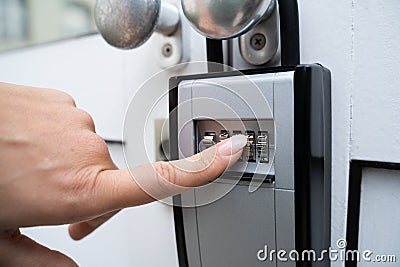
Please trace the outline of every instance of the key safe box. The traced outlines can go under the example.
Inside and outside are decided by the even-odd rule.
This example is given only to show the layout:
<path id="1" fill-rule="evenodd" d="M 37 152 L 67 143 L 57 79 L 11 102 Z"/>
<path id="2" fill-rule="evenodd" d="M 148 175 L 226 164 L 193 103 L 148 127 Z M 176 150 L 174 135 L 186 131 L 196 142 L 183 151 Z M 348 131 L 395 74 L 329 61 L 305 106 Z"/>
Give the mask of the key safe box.
<path id="1" fill-rule="evenodd" d="M 330 71 L 318 64 L 248 70 L 241 72 L 226 72 L 176 77 L 170 78 L 170 147 L 173 160 L 192 155 L 235 134 L 244 134 L 249 139 L 239 162 L 226 171 L 217 181 L 174 197 L 174 219 L 180 266 L 200 267 L 231 266 L 329 266 L 329 260 L 318 259 L 322 250 L 330 248 L 331 155 L 331 90 Z M 302 259 L 302 251 L 315 250 L 316 258 L 306 256 Z M 299 253 L 298 260 L 294 261 L 288 257 L 296 258 L 293 249 Z M 279 250 L 287 252 L 280 255 L 283 260 L 276 257 Z"/>

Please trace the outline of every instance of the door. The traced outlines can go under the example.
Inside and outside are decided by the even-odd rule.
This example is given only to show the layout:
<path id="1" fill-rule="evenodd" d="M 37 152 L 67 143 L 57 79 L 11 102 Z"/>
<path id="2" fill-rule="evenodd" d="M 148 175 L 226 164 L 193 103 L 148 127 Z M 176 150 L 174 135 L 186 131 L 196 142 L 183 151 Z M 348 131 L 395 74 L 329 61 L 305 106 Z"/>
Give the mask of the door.
<path id="1" fill-rule="evenodd" d="M 155 56 L 158 39 L 155 35 L 141 47 L 130 51 L 120 51 L 106 44 L 99 34 L 92 31 L 93 27 L 89 27 L 89 32 L 82 32 L 76 37 L 79 21 L 94 24 L 91 16 L 95 0 L 70 1 L 64 0 L 60 1 L 48 0 L 44 1 L 26 0 L 16 1 L 0 0 L 0 7 L 0 81 L 37 87 L 54 88 L 66 92 L 75 98 L 78 107 L 88 111 L 94 119 L 97 131 L 108 143 L 112 158 L 121 169 L 126 167 L 122 149 L 123 124 L 125 114 L 129 101 L 144 81 L 164 68 L 157 63 Z M 73 258 L 81 266 L 178 266 L 172 207 L 159 203 L 154 203 L 149 205 L 125 210 L 81 242 L 73 242 L 68 235 L 66 226 L 23 229 L 22 232 L 44 245 L 62 252 Z M 190 39 L 190 60 L 205 60 L 205 39 L 193 31 L 188 29 L 186 36 Z M 68 19 L 63 33 L 67 30 L 68 39 L 59 34 L 64 12 Z M 85 13 L 76 6 L 67 9 L 71 1 L 86 7 L 89 12 Z M 135 155 L 135 162 L 139 164 L 147 161 L 147 155 Z M 33 42 L 34 46 L 21 47 L 22 40 Z M 187 68 L 183 67 L 173 75 L 181 75 L 187 73 Z M 150 160 L 156 161 L 156 149 L 150 152 Z M 169 75 L 168 70 L 164 82 L 160 87 L 167 87 Z M 6 28 L 2 22 L 11 20 L 13 24 Z M 158 119 L 165 119 L 168 114 L 158 114 Z M 10 33 L 19 34 L 22 36 L 11 36 L 6 32 L 7 28 Z M 138 110 L 137 117 L 146 116 Z M 18 44 L 19 48 L 11 49 Z"/>

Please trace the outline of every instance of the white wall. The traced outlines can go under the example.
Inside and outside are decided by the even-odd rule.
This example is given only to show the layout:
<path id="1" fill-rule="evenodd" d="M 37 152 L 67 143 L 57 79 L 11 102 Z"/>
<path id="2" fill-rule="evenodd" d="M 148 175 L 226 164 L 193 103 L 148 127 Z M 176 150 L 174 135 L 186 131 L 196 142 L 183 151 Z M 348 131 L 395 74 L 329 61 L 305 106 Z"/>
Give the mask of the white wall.
<path id="1" fill-rule="evenodd" d="M 365 0 L 355 2 L 354 17 L 354 39 L 353 82 L 352 93 L 351 158 L 357 159 L 394 162 L 400 162 L 400 77 L 399 73 L 400 61 L 400 1 L 392 0 L 383 0 L 377 1 Z"/>
<path id="2" fill-rule="evenodd" d="M 75 99 L 78 107 L 87 110 L 94 118 L 98 133 L 105 138 L 115 140 L 121 140 L 123 117 L 126 107 L 124 90 L 127 90 L 125 64 L 131 54 L 115 50 L 106 45 L 98 34 L 89 37 L 81 38 L 6 52 L 0 53 L 0 81 L 46 88 L 56 88 L 72 95 Z M 151 72 L 151 65 L 147 68 L 143 68 L 143 72 Z M 136 58 L 142 59 L 139 49 Z"/>

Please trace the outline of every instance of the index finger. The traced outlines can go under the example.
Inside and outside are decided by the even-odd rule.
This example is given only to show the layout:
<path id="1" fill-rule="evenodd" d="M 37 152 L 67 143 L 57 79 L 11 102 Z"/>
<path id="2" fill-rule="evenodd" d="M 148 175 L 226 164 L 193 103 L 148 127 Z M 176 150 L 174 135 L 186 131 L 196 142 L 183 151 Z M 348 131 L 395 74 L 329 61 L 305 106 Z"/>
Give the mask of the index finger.
<path id="1" fill-rule="evenodd" d="M 97 180 L 95 186 L 92 191 L 92 199 L 94 203 L 91 207 L 93 213 L 98 215 L 110 211 L 144 204 L 171 196 L 179 194 L 191 188 L 203 185 L 217 178 L 240 158 L 243 148 L 247 142 L 247 138 L 242 135 L 237 135 L 218 144 L 200 153 L 185 159 L 169 162 L 160 162 L 139 166 L 131 169 L 117 170 L 104 170 L 97 175 Z"/>

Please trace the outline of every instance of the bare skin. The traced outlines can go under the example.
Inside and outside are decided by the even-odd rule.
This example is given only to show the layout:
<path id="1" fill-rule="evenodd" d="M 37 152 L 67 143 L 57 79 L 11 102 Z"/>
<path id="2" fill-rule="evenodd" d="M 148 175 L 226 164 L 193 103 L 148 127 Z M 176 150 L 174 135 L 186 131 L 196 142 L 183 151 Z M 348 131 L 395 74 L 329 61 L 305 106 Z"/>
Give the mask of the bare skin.
<path id="1" fill-rule="evenodd" d="M 0 262 L 0 266 L 76 266 L 75 262 L 61 253 L 47 248 L 20 234 L 19 227 L 70 224 L 69 231 L 71 238 L 78 240 L 85 237 L 123 208 L 145 204 L 162 198 L 180 193 L 189 188 L 203 185 L 216 178 L 225 170 L 239 159 L 246 141 L 244 136 L 234 137 L 190 158 L 174 162 L 161 162 L 129 169 L 119 170 L 111 159 L 106 143 L 95 132 L 95 128 L 91 115 L 77 108 L 71 96 L 55 90 L 34 88 L 0 83 Z M 148 178 L 148 185 L 155 190 L 152 196 L 143 191 L 131 176 Z"/>

